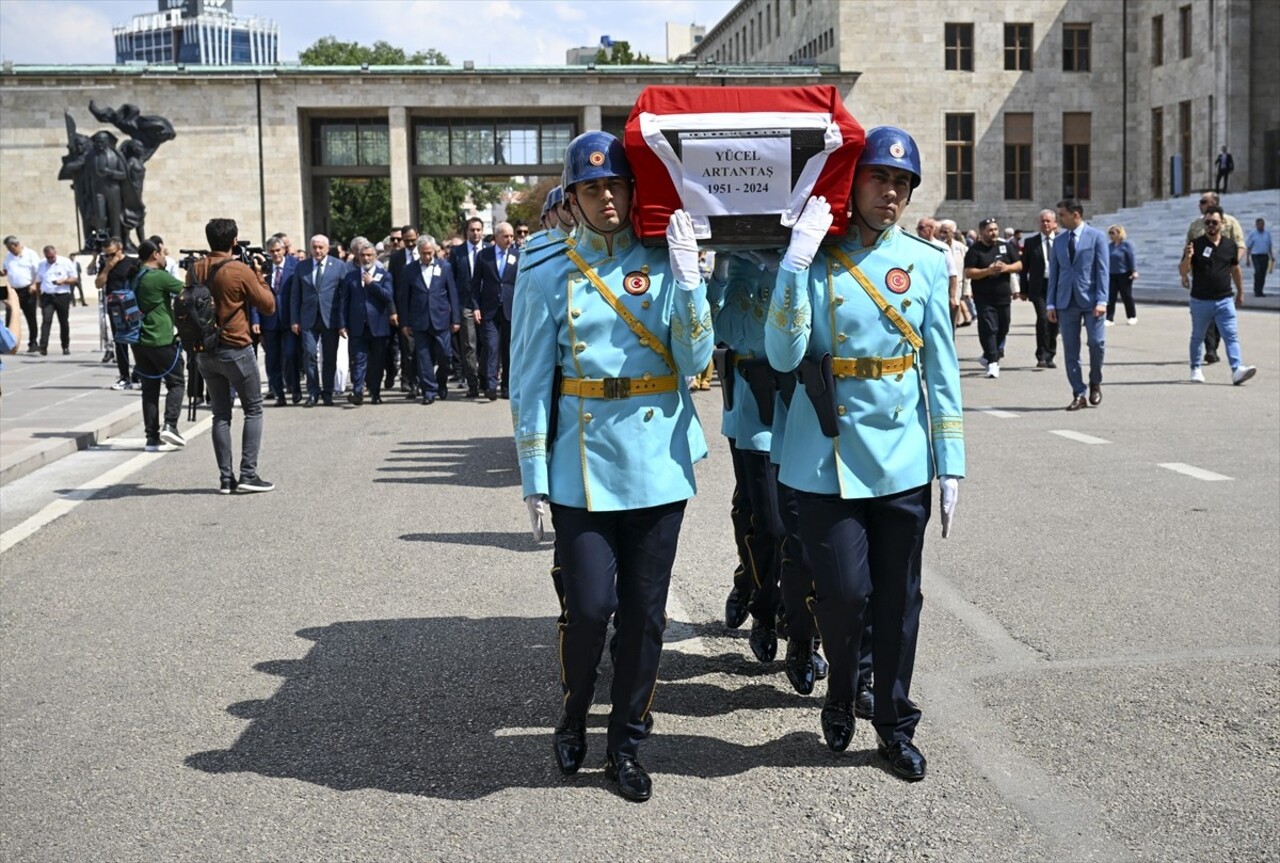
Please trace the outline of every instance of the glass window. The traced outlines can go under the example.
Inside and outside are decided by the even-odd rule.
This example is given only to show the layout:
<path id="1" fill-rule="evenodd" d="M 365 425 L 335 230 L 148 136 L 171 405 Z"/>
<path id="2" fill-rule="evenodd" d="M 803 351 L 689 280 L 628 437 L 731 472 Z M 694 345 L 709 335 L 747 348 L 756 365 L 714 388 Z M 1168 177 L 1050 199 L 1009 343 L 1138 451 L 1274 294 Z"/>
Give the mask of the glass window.
<path id="1" fill-rule="evenodd" d="M 481 120 L 454 120 L 452 126 L 450 162 L 455 165 L 473 164 L 478 165 L 490 165 L 495 163 L 494 127 L 491 121 Z"/>
<path id="2" fill-rule="evenodd" d="M 551 121 L 542 123 L 541 130 L 541 164 L 555 164 L 563 162 L 566 149 L 576 133 L 576 125 L 569 121 Z"/>
<path id="3" fill-rule="evenodd" d="M 1063 113 L 1063 197 L 1084 200 L 1091 198 L 1090 165 L 1091 114 L 1078 112 Z"/>
<path id="4" fill-rule="evenodd" d="M 389 166 L 389 134 L 386 120 L 353 118 L 349 119 L 313 119 L 313 145 L 312 160 L 315 165 L 338 167 L 361 166 Z"/>
<path id="5" fill-rule="evenodd" d="M 497 143 L 496 164 L 530 165 L 538 163 L 538 144 L 539 134 L 537 121 L 522 121 L 508 124 L 498 124 L 496 138 Z"/>
<path id="6" fill-rule="evenodd" d="M 449 148 L 450 132 L 448 123 L 421 122 L 415 125 L 415 148 L 414 157 L 416 165 L 445 166 L 449 164 Z"/>
<path id="7" fill-rule="evenodd" d="M 974 200 L 974 114 L 947 114 L 945 119 L 946 127 L 946 200 Z"/>
<path id="8" fill-rule="evenodd" d="M 1159 66 L 1163 64 L 1164 56 L 1164 26 L 1163 15 L 1155 15 L 1152 20 L 1152 66 Z"/>
<path id="9" fill-rule="evenodd" d="M 1032 71 L 1032 36 L 1033 28 L 1031 24 L 1005 24 L 1004 31 L 1004 69 L 1010 71 Z"/>
<path id="10" fill-rule="evenodd" d="M 1063 67 L 1063 71 L 1074 72 L 1090 72 L 1090 57 L 1091 25 L 1087 23 L 1081 24 L 1064 24 Z"/>
<path id="11" fill-rule="evenodd" d="M 947 23 L 944 26 L 945 50 L 945 69 L 957 71 L 973 71 L 973 24 Z"/>
<path id="12" fill-rule="evenodd" d="M 1005 175 L 1005 198 L 1009 200 L 1031 200 L 1033 132 L 1033 115 L 1029 113 L 1005 113 L 1004 171 Z"/>
<path id="13" fill-rule="evenodd" d="M 1179 8 L 1180 59 L 1187 59 L 1191 57 L 1192 51 L 1192 7 L 1188 5 Z"/>

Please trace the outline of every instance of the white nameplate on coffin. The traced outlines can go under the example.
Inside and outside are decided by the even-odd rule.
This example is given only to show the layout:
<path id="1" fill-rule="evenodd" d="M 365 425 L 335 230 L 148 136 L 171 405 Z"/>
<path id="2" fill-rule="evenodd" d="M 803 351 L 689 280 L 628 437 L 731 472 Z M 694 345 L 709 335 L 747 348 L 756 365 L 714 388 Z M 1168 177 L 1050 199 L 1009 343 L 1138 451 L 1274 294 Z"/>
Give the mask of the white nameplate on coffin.
<path id="1" fill-rule="evenodd" d="M 683 178 L 681 198 L 686 210 L 693 216 L 713 216 L 776 214 L 786 212 L 791 194 L 791 162 L 792 144 L 789 130 L 774 129 L 679 132 Z"/>

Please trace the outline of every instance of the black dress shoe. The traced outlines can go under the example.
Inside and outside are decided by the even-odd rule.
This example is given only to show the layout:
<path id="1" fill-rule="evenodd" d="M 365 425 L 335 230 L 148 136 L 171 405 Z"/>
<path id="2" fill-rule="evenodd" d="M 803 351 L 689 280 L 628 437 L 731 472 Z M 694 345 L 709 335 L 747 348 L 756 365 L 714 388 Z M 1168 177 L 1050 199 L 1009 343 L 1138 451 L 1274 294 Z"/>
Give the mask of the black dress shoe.
<path id="1" fill-rule="evenodd" d="M 1097 406 L 1101 404 L 1103 399 L 1101 385 L 1091 385 L 1089 389 L 1088 401 L 1091 406 Z"/>
<path id="2" fill-rule="evenodd" d="M 585 720 L 575 720 L 563 715 L 553 735 L 553 750 L 559 768 L 564 775 L 573 775 L 579 770 L 585 758 L 587 751 Z"/>
<path id="3" fill-rule="evenodd" d="M 489 389 L 485 391 L 485 395 L 488 400 L 492 402 L 498 400 L 498 395 L 496 390 Z"/>
<path id="4" fill-rule="evenodd" d="M 1212 364 L 1221 361 L 1218 355 L 1214 353 L 1206 353 L 1203 360 L 1204 364 Z"/>
<path id="5" fill-rule="evenodd" d="M 874 695 L 870 687 L 859 687 L 854 704 L 854 713 L 856 717 L 861 719 L 870 720 L 874 718 Z"/>
<path id="6" fill-rule="evenodd" d="M 921 752 L 909 741 L 894 741 L 888 744 L 877 736 L 877 748 L 879 753 L 888 760 L 890 768 L 896 775 L 908 781 L 919 781 L 925 777 L 927 761 Z"/>
<path id="7" fill-rule="evenodd" d="M 1036 367 L 1038 369 L 1043 369 L 1048 368 L 1048 363 L 1042 360 L 1037 362 Z"/>
<path id="8" fill-rule="evenodd" d="M 353 405 L 358 406 L 363 405 L 364 397 L 362 390 L 348 394 L 347 399 L 348 402 Z"/>
<path id="9" fill-rule="evenodd" d="M 829 698 L 822 708 L 820 719 L 825 740 L 828 748 L 835 752 L 843 752 L 849 745 L 853 737 L 855 726 L 855 721 L 852 704 L 846 701 L 831 701 Z"/>
<path id="10" fill-rule="evenodd" d="M 780 603 L 775 614 L 775 631 L 779 640 L 786 641 L 789 637 L 789 620 L 786 608 Z"/>
<path id="11" fill-rule="evenodd" d="M 292 404 L 297 404 L 301 402 L 302 396 L 298 393 L 296 393 L 291 396 L 291 400 Z"/>
<path id="12" fill-rule="evenodd" d="M 1056 369 L 1057 367 L 1055 362 L 1051 359 L 1045 361 L 1045 367 L 1049 369 Z"/>
<path id="13" fill-rule="evenodd" d="M 287 406 L 287 400 L 283 396 L 275 398 L 277 399 L 274 402 L 274 406 L 278 407 L 282 407 Z"/>
<path id="14" fill-rule="evenodd" d="M 324 406 L 329 407 L 334 407 L 334 402 L 332 396 L 326 396 L 322 399 Z"/>
<path id="15" fill-rule="evenodd" d="M 777 637 L 772 622 L 759 619 L 754 619 L 749 638 L 749 644 L 753 653 L 759 662 L 766 663 L 771 662 L 776 658 L 777 648 Z"/>
<path id="16" fill-rule="evenodd" d="M 474 399 L 479 397 L 479 392 L 477 388 L 472 387 L 468 389 L 465 395 L 466 398 Z"/>
<path id="17" fill-rule="evenodd" d="M 382 400 L 380 395 L 372 395 L 370 401 L 371 405 L 378 405 L 382 404 Z"/>
<path id="18" fill-rule="evenodd" d="M 499 397 L 502 399 L 510 399 L 510 393 L 508 389 L 503 389 L 499 391 Z"/>
<path id="19" fill-rule="evenodd" d="M 827 660 L 818 651 L 818 646 L 815 644 L 813 656 L 814 663 L 815 679 L 818 681 L 824 680 L 828 675 L 829 667 Z"/>
<path id="20" fill-rule="evenodd" d="M 305 403 L 305 407 L 310 408 L 314 408 L 318 403 L 318 398 L 314 396 L 309 396 Z"/>
<path id="21" fill-rule="evenodd" d="M 448 396 L 448 387 L 446 386 L 440 388 L 437 397 L 440 401 L 447 400 Z"/>
<path id="22" fill-rule="evenodd" d="M 423 396 L 419 402 L 424 406 L 428 406 L 434 404 L 435 400 L 435 396 Z"/>
<path id="23" fill-rule="evenodd" d="M 725 626 L 730 629 L 736 629 L 742 625 L 749 613 L 749 596 L 742 593 L 739 588 L 735 585 L 726 599 L 725 608 Z"/>
<path id="24" fill-rule="evenodd" d="M 802 695 L 808 695 L 812 693 L 815 683 L 815 673 L 812 643 L 810 639 L 788 639 L 784 668 L 786 676 L 795 691 Z"/>
<path id="25" fill-rule="evenodd" d="M 413 387 L 404 392 L 404 397 L 408 400 L 416 400 L 420 398 L 420 394 L 417 388 Z"/>
<path id="26" fill-rule="evenodd" d="M 1087 407 L 1088 403 L 1086 397 L 1083 395 L 1078 395 L 1073 398 L 1070 404 L 1066 407 L 1065 411 L 1077 411 Z"/>
<path id="27" fill-rule="evenodd" d="M 617 783 L 619 794 L 629 800 L 640 802 L 650 800 L 652 787 L 650 777 L 637 759 L 630 757 L 617 757 L 610 753 L 607 757 L 605 772 L 607 778 Z"/>

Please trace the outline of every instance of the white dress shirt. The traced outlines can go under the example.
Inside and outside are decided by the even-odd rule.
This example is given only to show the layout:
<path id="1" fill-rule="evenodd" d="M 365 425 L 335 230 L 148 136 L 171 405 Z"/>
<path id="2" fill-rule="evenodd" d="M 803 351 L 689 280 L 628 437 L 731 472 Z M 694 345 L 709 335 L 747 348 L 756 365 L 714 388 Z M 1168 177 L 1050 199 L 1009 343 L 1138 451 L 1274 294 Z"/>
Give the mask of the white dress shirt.
<path id="1" fill-rule="evenodd" d="M 20 255 L 16 255 L 11 251 L 5 255 L 4 266 L 10 285 L 16 289 L 24 289 L 38 283 L 38 271 L 42 261 L 41 257 L 32 249 L 25 246 Z"/>

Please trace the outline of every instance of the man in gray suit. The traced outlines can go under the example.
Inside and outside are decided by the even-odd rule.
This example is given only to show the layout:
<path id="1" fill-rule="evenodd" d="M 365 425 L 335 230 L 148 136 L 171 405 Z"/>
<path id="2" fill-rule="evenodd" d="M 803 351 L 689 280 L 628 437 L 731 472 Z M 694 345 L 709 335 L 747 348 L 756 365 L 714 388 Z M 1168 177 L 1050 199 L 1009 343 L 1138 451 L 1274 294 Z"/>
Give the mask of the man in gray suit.
<path id="1" fill-rule="evenodd" d="M 339 288 L 343 275 L 349 267 L 344 261 L 328 255 L 329 243 L 327 236 L 317 235 L 310 240 L 311 257 L 294 268 L 290 294 L 292 331 L 300 336 L 308 389 L 307 407 L 314 407 L 320 398 L 326 406 L 332 406 L 339 336 L 341 292 Z M 316 357 L 317 343 L 322 349 L 322 366 L 318 374 Z"/>
<path id="2" fill-rule="evenodd" d="M 1082 205 L 1073 198 L 1057 203 L 1058 221 L 1064 231 L 1054 239 L 1045 300 L 1047 319 L 1059 325 L 1067 375 L 1074 397 L 1065 410 L 1075 411 L 1088 406 L 1099 406 L 1102 400 L 1102 371 L 1105 351 L 1104 320 L 1109 291 L 1109 253 L 1105 234 L 1085 222 Z M 1089 384 L 1086 397 L 1080 358 L 1080 330 L 1083 325 L 1087 334 L 1090 363 Z"/>

